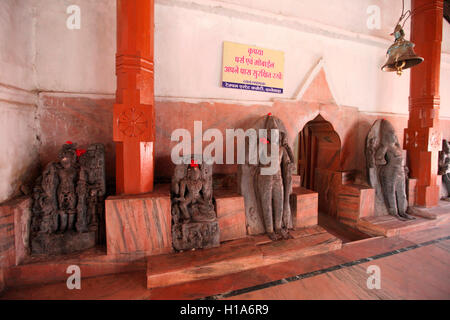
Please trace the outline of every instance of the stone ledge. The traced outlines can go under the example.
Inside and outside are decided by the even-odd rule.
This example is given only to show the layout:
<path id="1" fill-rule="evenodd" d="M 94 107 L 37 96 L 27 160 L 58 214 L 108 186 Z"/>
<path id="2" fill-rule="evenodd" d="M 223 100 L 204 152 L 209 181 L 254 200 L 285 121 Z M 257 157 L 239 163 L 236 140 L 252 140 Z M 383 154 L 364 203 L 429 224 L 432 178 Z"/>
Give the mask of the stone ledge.
<path id="1" fill-rule="evenodd" d="M 163 287 L 230 274 L 265 266 L 297 259 L 336 250 L 341 248 L 343 242 L 318 226 L 296 230 L 292 232 L 294 239 L 272 242 L 265 236 L 255 236 L 228 242 L 217 248 L 208 249 L 148 257 L 147 264 L 147 289 Z"/>
<path id="2" fill-rule="evenodd" d="M 440 201 L 438 206 L 434 207 L 435 208 L 421 209 L 427 211 L 436 218 L 432 219 L 427 219 L 417 216 L 415 220 L 401 221 L 390 215 L 361 218 L 356 225 L 357 228 L 362 231 L 372 235 L 380 235 L 388 237 L 406 234 L 406 233 L 434 228 L 439 225 L 450 222 L 450 202 Z"/>

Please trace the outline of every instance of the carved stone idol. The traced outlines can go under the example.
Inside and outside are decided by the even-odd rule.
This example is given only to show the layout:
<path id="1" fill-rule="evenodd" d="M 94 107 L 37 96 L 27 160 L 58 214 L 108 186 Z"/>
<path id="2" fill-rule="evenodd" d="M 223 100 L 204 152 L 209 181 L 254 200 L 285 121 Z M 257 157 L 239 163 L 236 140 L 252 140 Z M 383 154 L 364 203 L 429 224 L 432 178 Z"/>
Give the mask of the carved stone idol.
<path id="1" fill-rule="evenodd" d="M 33 198 L 31 230 L 31 254 L 62 254 L 86 249 L 94 246 L 99 235 L 99 223 L 104 221 L 105 172 L 104 159 L 105 155 L 104 146 L 100 144 L 93 144 L 85 150 L 77 150 L 74 144 L 66 143 L 59 152 L 59 161 L 49 163 L 44 170 L 42 175 L 37 180 L 33 192 Z"/>
<path id="2" fill-rule="evenodd" d="M 447 196 L 447 197 L 443 199 L 450 202 L 450 142 L 444 139 L 443 142 L 442 150 L 439 154 L 439 175 L 442 175 L 442 185 L 446 192 Z"/>
<path id="3" fill-rule="evenodd" d="M 254 127 L 258 133 L 259 148 L 249 148 L 248 162 L 239 168 L 241 179 L 240 183 L 245 202 L 248 227 L 251 234 L 266 233 L 271 240 L 287 239 L 292 238 L 288 230 L 293 228 L 290 200 L 290 196 L 292 192 L 292 174 L 294 163 L 294 156 L 287 139 L 287 132 L 281 120 L 269 114 L 257 122 Z M 255 153 L 258 158 L 252 164 L 250 160 Z"/>
<path id="4" fill-rule="evenodd" d="M 212 166 L 204 162 L 198 164 L 194 157 L 189 157 L 191 164 L 181 164 L 176 166 L 171 185 L 172 219 L 172 230 L 173 246 L 177 251 L 185 250 L 216 247 L 220 245 L 220 236 L 218 223 L 214 203 L 212 188 Z"/>
<path id="5" fill-rule="evenodd" d="M 393 127 L 387 120 L 383 119 L 375 122 L 370 130 L 366 139 L 366 159 L 369 183 L 376 191 L 376 196 L 375 209 L 377 215 L 389 214 L 394 216 L 401 220 L 409 220 L 415 218 L 407 214 L 408 202 L 406 192 L 407 169 L 404 164 L 403 151 L 399 143 Z"/>

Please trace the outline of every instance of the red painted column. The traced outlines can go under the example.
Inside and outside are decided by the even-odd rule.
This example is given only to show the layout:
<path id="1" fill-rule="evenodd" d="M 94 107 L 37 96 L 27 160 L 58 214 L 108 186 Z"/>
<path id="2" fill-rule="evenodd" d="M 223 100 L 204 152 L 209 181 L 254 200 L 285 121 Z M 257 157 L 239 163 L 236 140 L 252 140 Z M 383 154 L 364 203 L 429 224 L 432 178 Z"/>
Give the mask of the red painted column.
<path id="1" fill-rule="evenodd" d="M 408 153 L 408 163 L 411 177 L 417 178 L 417 205 L 429 207 L 437 205 L 439 198 L 439 187 L 437 183 L 438 161 L 438 153 L 441 148 L 441 133 L 439 125 L 439 113 L 440 99 L 439 95 L 440 67 L 443 13 L 443 0 L 412 0 L 411 7 L 412 11 L 411 22 L 411 40 L 415 45 L 415 53 L 424 58 L 424 62 L 415 67 L 411 68 L 408 127 L 405 131 L 404 147 Z"/>
<path id="2" fill-rule="evenodd" d="M 116 143 L 116 194 L 135 194 L 153 191 L 154 163 L 154 118 L 154 44 L 154 0 L 117 0 L 117 43 L 116 66 L 117 83 L 116 100 L 113 117 L 113 139 Z"/>

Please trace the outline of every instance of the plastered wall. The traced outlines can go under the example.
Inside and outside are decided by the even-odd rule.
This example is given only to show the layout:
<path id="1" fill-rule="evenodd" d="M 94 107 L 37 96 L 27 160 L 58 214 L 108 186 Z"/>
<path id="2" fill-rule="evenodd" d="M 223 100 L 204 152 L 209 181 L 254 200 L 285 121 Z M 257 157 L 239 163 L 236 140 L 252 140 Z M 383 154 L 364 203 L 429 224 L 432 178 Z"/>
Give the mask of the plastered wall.
<path id="1" fill-rule="evenodd" d="M 253 106 L 271 107 L 274 100 L 294 99 L 312 70 L 321 59 L 328 84 L 338 107 L 356 109 L 364 118 L 398 117 L 400 123 L 406 123 L 408 110 L 409 70 L 399 77 L 394 74 L 380 72 L 380 66 L 385 62 L 385 53 L 392 40 L 390 35 L 401 11 L 401 1 L 363 0 L 277 0 L 155 0 L 155 84 L 156 110 L 172 106 L 176 112 L 175 104 L 190 105 L 193 120 L 197 109 L 208 119 L 221 119 L 230 104 L 243 120 L 254 115 Z M 0 202 L 16 194 L 21 183 L 36 174 L 38 164 L 44 164 L 54 157 L 61 143 L 69 139 L 84 144 L 100 141 L 106 144 L 108 153 L 107 165 L 109 178 L 114 179 L 114 148 L 111 139 L 111 114 L 115 89 L 115 60 L 116 0 L 1 0 L 0 5 L 0 145 L 4 152 L 0 152 Z M 231 41 L 285 51 L 285 73 L 284 94 L 280 95 L 220 88 L 223 41 Z M 447 119 L 450 119 L 450 31 L 448 22 L 444 22 L 441 76 L 441 114 L 444 136 L 450 139 Z M 81 11 L 80 29 L 71 30 L 66 27 L 67 9 L 71 5 L 78 5 Z M 374 11 L 369 10 L 370 5 L 380 8 L 380 28 L 368 29 L 367 22 Z M 161 128 L 176 127 L 162 110 L 158 119 L 165 123 Z M 161 131 L 159 138 L 162 145 L 166 145 L 171 132 Z M 230 118 L 230 125 L 239 124 Z M 165 156 L 169 151 L 164 149 L 160 151 Z M 405 31 L 409 37 L 408 22 Z M 398 135 L 404 134 L 399 126 Z M 209 109 L 208 104 L 217 106 Z"/>

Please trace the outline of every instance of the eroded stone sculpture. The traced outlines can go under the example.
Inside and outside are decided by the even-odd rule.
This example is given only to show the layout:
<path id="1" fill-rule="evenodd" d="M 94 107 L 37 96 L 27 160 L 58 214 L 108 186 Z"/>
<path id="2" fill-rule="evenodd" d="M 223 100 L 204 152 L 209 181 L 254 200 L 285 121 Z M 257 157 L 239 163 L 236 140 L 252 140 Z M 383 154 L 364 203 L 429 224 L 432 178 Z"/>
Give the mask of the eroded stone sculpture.
<path id="1" fill-rule="evenodd" d="M 194 157 L 190 157 L 190 164 L 180 164 L 176 166 L 171 185 L 172 217 L 172 232 L 173 246 L 177 251 L 185 250 L 216 247 L 220 245 L 220 235 L 216 212 L 213 200 L 212 183 L 212 166 L 202 161 L 201 165 Z"/>
<path id="2" fill-rule="evenodd" d="M 447 192 L 447 197 L 443 199 L 449 201 L 450 201 L 450 142 L 444 139 L 443 141 L 442 150 L 439 154 L 439 174 L 442 175 L 442 182 L 443 188 L 445 188 Z"/>
<path id="3" fill-rule="evenodd" d="M 293 229 L 293 225 L 290 202 L 290 196 L 292 192 L 292 174 L 294 163 L 294 158 L 292 150 L 288 143 L 286 130 L 280 119 L 269 114 L 257 122 L 254 127 L 256 133 L 258 131 L 258 143 L 266 144 L 267 152 L 262 148 L 258 148 L 258 151 L 249 149 L 249 154 L 247 158 L 251 158 L 251 153 L 258 152 L 258 158 L 255 164 L 249 162 L 239 167 L 241 179 L 240 183 L 245 202 L 248 227 L 252 233 L 265 232 L 271 240 L 289 239 L 291 236 L 288 229 Z M 262 170 L 272 166 L 274 169 L 269 175 Z M 276 162 L 261 161 L 266 156 Z M 271 131 L 278 131 L 278 136 L 273 136 Z M 273 152 L 278 152 L 278 154 L 272 157 Z M 266 129 L 261 131 L 258 129 Z"/>
<path id="4" fill-rule="evenodd" d="M 283 131 L 279 133 L 279 139 L 273 139 L 272 130 L 279 130 L 274 117 L 268 114 L 266 121 L 267 137 L 260 137 L 261 141 L 267 145 L 267 154 L 270 158 L 272 152 L 278 152 L 276 170 L 273 174 L 264 174 L 260 169 L 270 167 L 271 164 L 258 163 L 258 168 L 256 176 L 257 195 L 261 205 L 266 233 L 271 240 L 286 239 L 291 238 L 287 229 L 292 228 L 292 222 L 289 198 L 292 191 L 292 171 L 291 166 L 294 160 L 292 151 L 287 143 L 286 135 Z"/>
<path id="5" fill-rule="evenodd" d="M 368 134 L 366 141 L 366 156 L 369 184 L 376 189 L 376 214 L 381 215 L 385 213 L 395 216 L 400 220 L 409 220 L 414 218 L 407 213 L 408 205 L 406 190 L 407 169 L 404 164 L 403 152 L 393 127 L 387 120 L 383 119 L 375 122 Z"/>
<path id="6" fill-rule="evenodd" d="M 93 144 L 85 150 L 77 150 L 75 144 L 66 143 L 59 152 L 58 161 L 49 163 L 44 170 L 42 175 L 37 180 L 33 192 L 31 235 L 31 253 L 36 254 L 61 254 L 85 249 L 94 246 L 99 235 L 99 224 L 103 222 L 104 210 L 105 182 L 105 168 L 104 163 L 105 153 L 103 144 Z"/>

